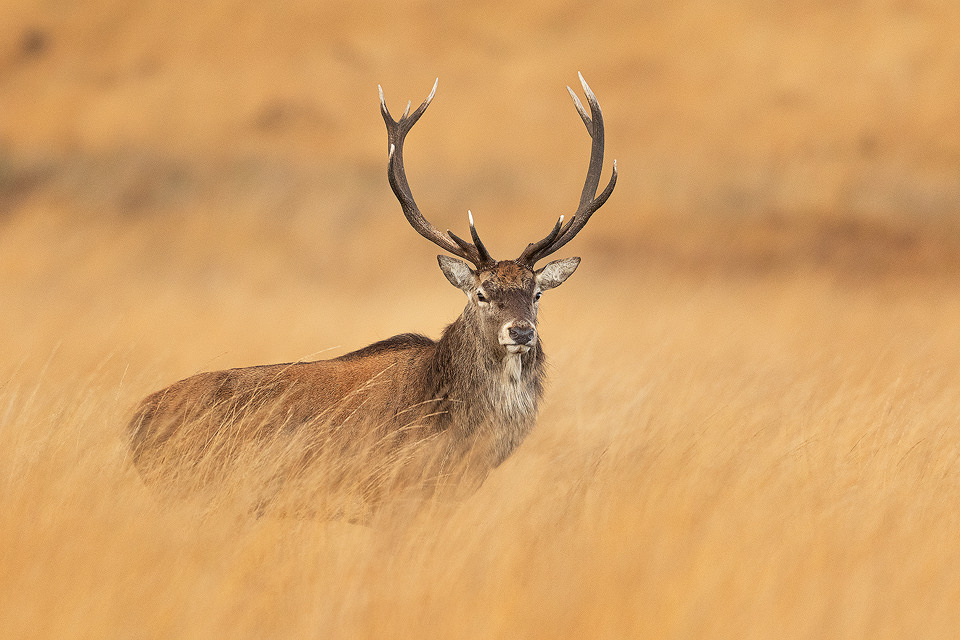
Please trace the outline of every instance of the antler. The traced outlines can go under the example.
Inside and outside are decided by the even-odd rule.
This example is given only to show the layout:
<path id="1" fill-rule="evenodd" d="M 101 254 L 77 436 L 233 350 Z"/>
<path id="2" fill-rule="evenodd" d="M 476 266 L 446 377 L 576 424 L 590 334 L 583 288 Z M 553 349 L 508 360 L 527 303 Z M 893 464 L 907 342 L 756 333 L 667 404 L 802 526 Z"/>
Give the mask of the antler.
<path id="1" fill-rule="evenodd" d="M 480 240 L 474 225 L 472 213 L 468 212 L 472 244 L 460 238 L 447 229 L 445 235 L 424 218 L 415 202 L 406 177 L 403 162 L 403 143 L 406 135 L 422 115 L 434 97 L 438 84 L 438 78 L 429 95 L 414 112 L 410 113 L 410 101 L 399 121 L 393 120 L 386 105 L 382 88 L 378 85 L 382 115 L 387 128 L 389 149 L 388 170 L 388 180 L 402 207 L 405 216 L 413 228 L 421 235 L 446 251 L 469 261 L 479 268 L 495 262 Z"/>
<path id="2" fill-rule="evenodd" d="M 591 156 L 586 179 L 577 211 L 567 224 L 563 225 L 564 215 L 560 217 L 552 231 L 542 240 L 528 245 L 517 261 L 532 268 L 537 261 L 555 252 L 575 237 L 585 225 L 594 212 L 604 204 L 611 194 L 615 186 L 617 178 L 617 165 L 614 159 L 611 178 L 604 190 L 597 196 L 602 169 L 604 146 L 604 129 L 601 110 L 598 101 L 580 73 L 577 73 L 590 107 L 589 116 L 573 89 L 567 88 L 575 103 L 576 108 L 592 139 Z"/>

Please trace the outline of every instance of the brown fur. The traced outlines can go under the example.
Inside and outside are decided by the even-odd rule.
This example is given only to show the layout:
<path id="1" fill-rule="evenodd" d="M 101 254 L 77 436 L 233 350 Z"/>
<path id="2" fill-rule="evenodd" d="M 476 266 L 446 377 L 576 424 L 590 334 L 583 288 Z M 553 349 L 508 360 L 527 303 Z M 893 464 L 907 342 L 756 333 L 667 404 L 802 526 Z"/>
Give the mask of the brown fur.
<path id="1" fill-rule="evenodd" d="M 507 322 L 522 321 L 536 326 L 535 274 L 529 269 L 506 260 L 475 275 L 475 285 L 485 291 L 490 302 L 483 307 L 472 297 L 460 317 L 446 328 L 438 342 L 418 334 L 402 334 L 330 360 L 260 366 L 204 373 L 187 378 L 143 399 L 129 426 L 134 463 L 147 478 L 168 480 L 214 450 L 221 452 L 220 468 L 236 462 L 238 446 L 226 447 L 224 441 L 232 438 L 234 445 L 248 445 L 291 434 L 324 433 L 321 446 L 336 447 L 351 443 L 376 443 L 384 456 L 401 446 L 422 454 L 415 475 L 418 482 L 430 484 L 445 474 L 454 474 L 463 487 L 474 488 L 521 443 L 534 424 L 542 389 L 544 355 L 538 339 L 526 353 L 513 355 L 498 340 L 498 332 Z M 505 377 L 506 361 L 519 359 L 519 378 Z"/>

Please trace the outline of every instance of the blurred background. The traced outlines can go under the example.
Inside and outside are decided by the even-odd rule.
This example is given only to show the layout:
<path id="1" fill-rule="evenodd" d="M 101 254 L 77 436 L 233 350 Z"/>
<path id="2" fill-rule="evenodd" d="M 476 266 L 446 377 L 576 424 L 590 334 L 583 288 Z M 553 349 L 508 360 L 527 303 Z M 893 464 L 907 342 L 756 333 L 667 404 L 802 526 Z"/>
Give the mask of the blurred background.
<path id="1" fill-rule="evenodd" d="M 661 271 L 696 278 L 820 272 L 855 285 L 880 279 L 954 277 L 960 265 L 957 214 L 960 204 L 960 104 L 958 90 L 960 8 L 949 2 L 910 0 L 831 2 L 483 2 L 464 7 L 436 2 L 139 2 L 4 2 L 0 39 L 0 259 L 8 328 L 26 354 L 52 339 L 29 340 L 41 315 L 63 342 L 79 322 L 109 332 L 108 344 L 152 350 L 212 317 L 266 333 L 305 314 L 304 326 L 356 327 L 365 341 L 417 326 L 418 316 L 377 324 L 377 310 L 413 295 L 416 310 L 446 288 L 433 263 L 436 250 L 408 227 L 385 179 L 386 137 L 378 109 L 378 83 L 394 113 L 423 99 L 439 76 L 438 97 L 408 140 L 406 166 L 419 204 L 434 225 L 465 233 L 468 207 L 496 257 L 512 257 L 575 208 L 589 156 L 589 139 L 566 92 L 581 70 L 604 106 L 607 140 L 604 182 L 615 157 L 621 176 L 615 194 L 568 251 L 586 257 L 584 279 Z M 347 290 L 370 300 L 369 308 L 336 309 Z M 430 319 L 451 306 L 455 291 L 437 307 L 425 307 Z M 421 330 L 435 334 L 444 323 L 437 319 Z M 306 338 L 294 347 L 312 354 Z"/>
<path id="2" fill-rule="evenodd" d="M 955 295 L 960 271 L 960 3 L 930 0 L 428 2 L 0 0 L 0 594 L 0 629 L 17 637 L 326 637 L 954 638 L 958 627 L 960 496 L 960 299 Z M 439 76 L 438 96 L 406 141 L 406 168 L 417 202 L 434 225 L 466 235 L 468 208 L 493 255 L 510 259 L 577 207 L 591 144 L 564 86 L 578 87 L 580 70 L 600 100 L 606 125 L 605 184 L 614 158 L 621 174 L 611 199 L 556 257 L 583 256 L 575 277 L 543 298 L 538 329 L 550 358 L 549 381 L 537 427 L 520 449 L 452 513 L 367 530 L 319 523 L 207 517 L 158 505 L 129 465 L 124 426 L 141 397 L 198 371 L 335 356 L 405 330 L 437 337 L 465 303 L 436 268 L 437 249 L 409 227 L 388 185 L 386 135 L 377 104 L 379 83 L 394 114 L 424 99 Z"/>

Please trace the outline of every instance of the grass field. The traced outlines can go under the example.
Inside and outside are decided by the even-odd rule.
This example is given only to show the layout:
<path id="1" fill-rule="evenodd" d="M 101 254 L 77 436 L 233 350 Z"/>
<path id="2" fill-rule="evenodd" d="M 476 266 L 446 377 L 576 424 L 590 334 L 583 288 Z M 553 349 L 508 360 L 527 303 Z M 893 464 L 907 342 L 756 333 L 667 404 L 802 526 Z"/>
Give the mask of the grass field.
<path id="1" fill-rule="evenodd" d="M 960 628 L 960 383 L 960 178 L 957 7 L 933 2 L 770 3 L 483 3 L 475 8 L 286 2 L 270 6 L 216 0 L 158 6 L 0 2 L 0 279 L 0 629 L 10 638 L 410 637 L 649 638 L 954 638 Z M 589 154 L 588 140 L 564 90 L 581 69 L 605 108 L 609 160 L 617 158 L 622 178 L 612 198 L 563 254 L 584 257 L 577 274 L 541 302 L 541 330 L 551 364 L 545 405 L 535 432 L 473 497 L 448 507 L 383 517 L 371 527 L 284 517 L 249 518 L 228 507 L 202 516 L 194 504 L 160 505 L 129 464 L 123 429 L 138 400 L 194 371 L 333 356 L 405 330 L 437 336 L 464 304 L 436 268 L 434 249 L 407 226 L 385 180 L 385 137 L 376 102 L 380 82 L 394 111 L 423 98 L 439 74 L 438 97 L 408 142 L 407 166 L 417 200 L 435 225 L 464 232 L 468 206 L 495 255 L 514 254 L 575 206 Z"/>

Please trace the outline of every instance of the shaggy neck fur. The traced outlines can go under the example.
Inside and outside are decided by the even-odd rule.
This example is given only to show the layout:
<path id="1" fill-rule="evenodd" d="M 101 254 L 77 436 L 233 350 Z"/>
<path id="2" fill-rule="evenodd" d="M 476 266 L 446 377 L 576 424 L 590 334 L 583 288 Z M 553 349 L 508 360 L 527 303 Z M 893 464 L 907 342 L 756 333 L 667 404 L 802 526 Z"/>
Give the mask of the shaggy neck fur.
<path id="1" fill-rule="evenodd" d="M 435 398 L 440 401 L 444 427 L 454 429 L 465 441 L 483 445 L 492 467 L 501 463 L 522 441 L 533 426 L 543 386 L 544 356 L 539 342 L 525 354 L 509 354 L 493 337 L 489 340 L 465 313 L 445 329 L 436 349 L 433 365 Z"/>

